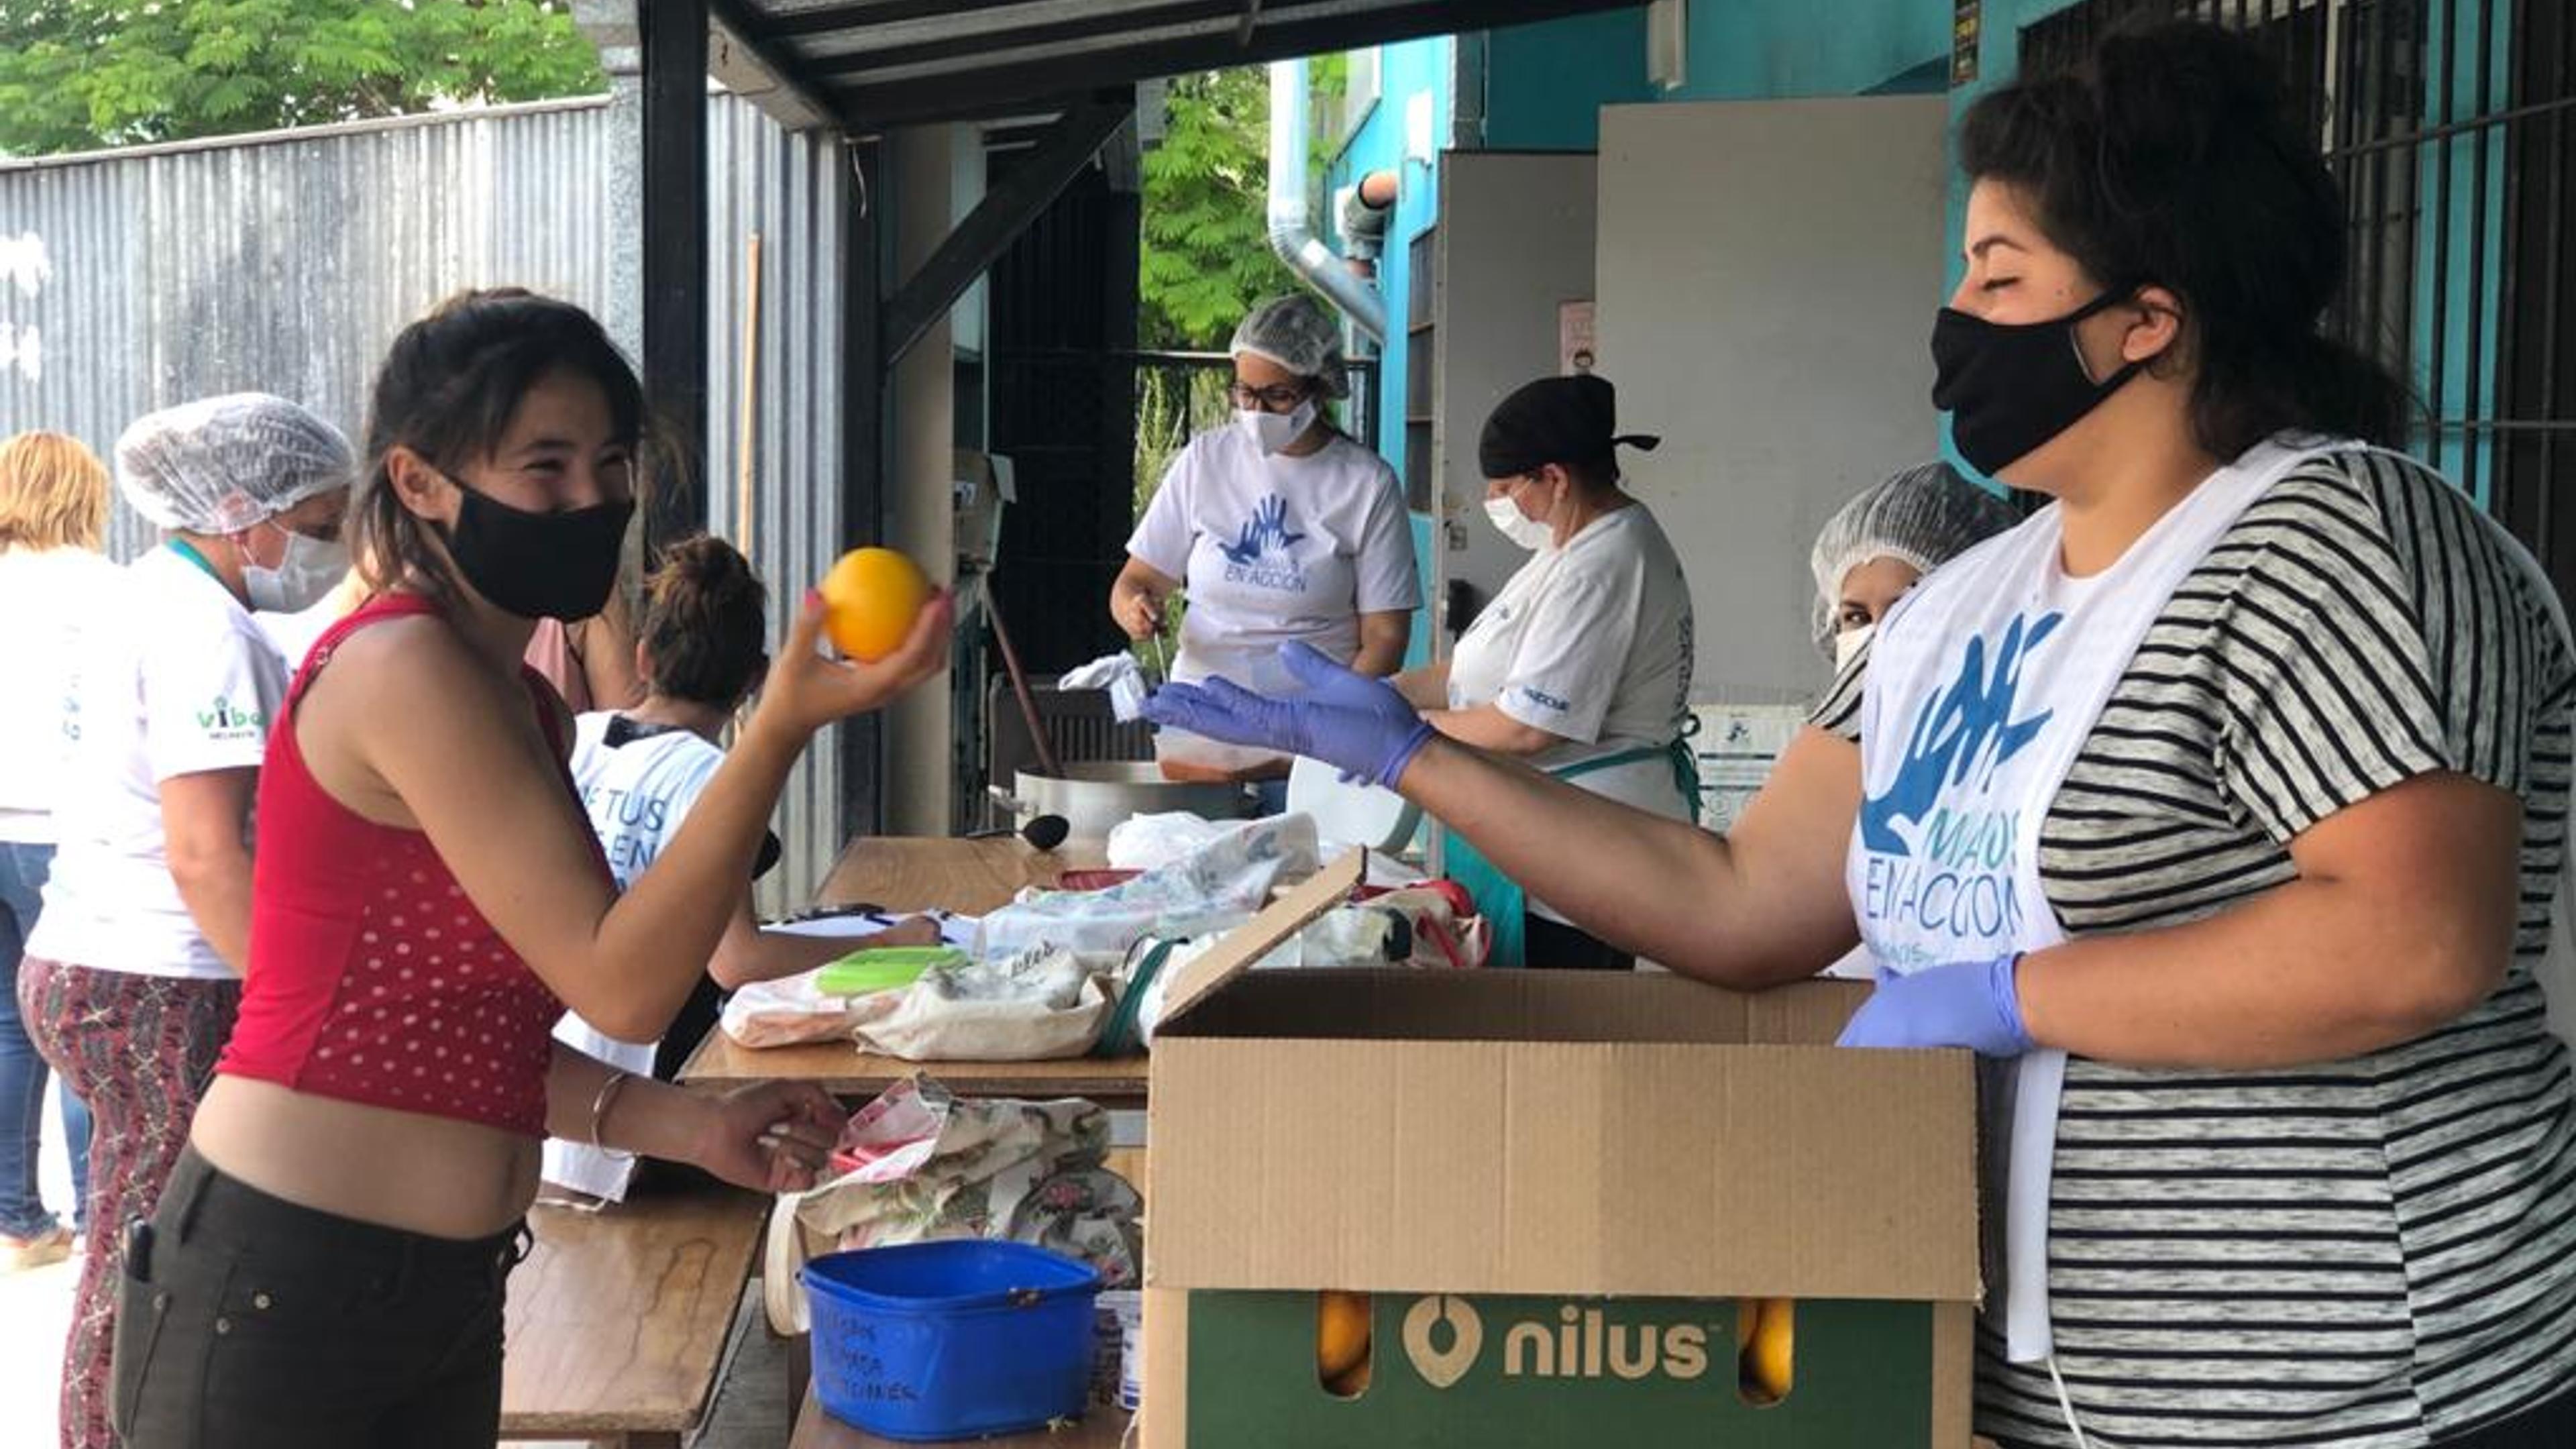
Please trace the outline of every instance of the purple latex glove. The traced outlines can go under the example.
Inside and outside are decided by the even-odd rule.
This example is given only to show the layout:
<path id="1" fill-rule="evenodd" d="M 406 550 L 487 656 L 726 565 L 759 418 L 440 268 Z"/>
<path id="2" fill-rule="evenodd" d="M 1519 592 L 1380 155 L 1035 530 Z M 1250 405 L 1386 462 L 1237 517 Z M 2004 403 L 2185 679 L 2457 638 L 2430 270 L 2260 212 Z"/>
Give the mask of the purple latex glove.
<path id="1" fill-rule="evenodd" d="M 1355 674 L 1303 643 L 1289 643 L 1280 649 L 1281 662 L 1302 688 L 1294 695 L 1275 699 L 1248 691 L 1220 677 L 1201 684 L 1165 683 L 1145 704 L 1147 720 L 1225 742 L 1306 756 L 1334 766 L 1349 776 L 1392 788 L 1433 731 L 1389 683 Z"/>
<path id="2" fill-rule="evenodd" d="M 2017 953 L 1988 960 L 1942 964 L 1901 976 L 1881 966 L 1877 974 L 1877 988 L 1846 1025 L 1836 1044 L 1847 1047 L 1908 1048 L 1966 1047 L 1986 1057 L 2015 1058 L 2035 1048 L 2024 1026 L 2016 994 Z"/>

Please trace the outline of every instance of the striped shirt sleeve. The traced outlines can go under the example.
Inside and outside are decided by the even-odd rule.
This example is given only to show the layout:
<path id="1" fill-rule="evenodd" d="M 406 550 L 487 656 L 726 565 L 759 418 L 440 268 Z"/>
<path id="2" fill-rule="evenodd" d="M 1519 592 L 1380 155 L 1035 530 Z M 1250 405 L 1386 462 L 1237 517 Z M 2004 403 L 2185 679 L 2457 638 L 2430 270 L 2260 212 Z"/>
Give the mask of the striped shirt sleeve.
<path id="1" fill-rule="evenodd" d="M 2227 605 L 2212 622 L 2226 717 L 2220 732 L 2220 776 L 2228 794 L 2275 840 L 2286 844 L 2327 816 L 2421 774 L 2450 770 L 2517 792 L 2528 760 L 2533 631 L 2511 616 L 2525 590 L 2466 498 L 2418 465 L 2372 455 L 2344 455 L 2305 465 L 2257 502 L 2220 545 L 2240 568 Z"/>
<path id="2" fill-rule="evenodd" d="M 1863 696 L 1872 641 L 1865 641 L 1847 664 L 1838 671 L 1836 677 L 1810 713 L 1808 723 L 1848 741 L 1859 743 Z"/>

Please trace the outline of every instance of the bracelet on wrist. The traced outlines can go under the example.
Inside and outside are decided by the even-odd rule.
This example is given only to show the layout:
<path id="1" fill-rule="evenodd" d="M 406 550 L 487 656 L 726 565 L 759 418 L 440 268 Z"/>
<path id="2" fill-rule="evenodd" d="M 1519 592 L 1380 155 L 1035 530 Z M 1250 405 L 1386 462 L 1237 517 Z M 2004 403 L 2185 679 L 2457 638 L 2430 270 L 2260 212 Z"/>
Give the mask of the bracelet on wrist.
<path id="1" fill-rule="evenodd" d="M 635 1153 L 609 1147 L 601 1138 L 607 1115 L 620 1091 L 632 1077 L 632 1073 L 621 1069 L 613 1071 L 594 1098 L 590 1123 L 590 1146 L 603 1154 L 622 1160 L 631 1160 Z"/>

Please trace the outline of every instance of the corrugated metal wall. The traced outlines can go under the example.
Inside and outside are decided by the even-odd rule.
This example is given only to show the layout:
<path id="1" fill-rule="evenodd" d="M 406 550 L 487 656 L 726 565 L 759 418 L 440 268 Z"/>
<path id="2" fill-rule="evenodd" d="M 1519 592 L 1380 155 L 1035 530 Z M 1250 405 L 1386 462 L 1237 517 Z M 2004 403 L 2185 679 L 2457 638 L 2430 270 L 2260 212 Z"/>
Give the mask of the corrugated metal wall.
<path id="1" fill-rule="evenodd" d="M 303 401 L 359 439 L 371 374 L 398 329 L 445 295 L 472 285 L 518 284 L 608 312 L 614 238 L 610 235 L 611 109 L 605 97 L 40 161 L 0 161 L 0 435 L 38 426 L 74 433 L 105 457 L 121 428 L 145 411 L 195 397 L 250 388 Z M 708 461 L 714 526 L 739 542 L 745 531 L 782 616 L 840 547 L 840 234 L 849 174 L 836 136 L 786 133 L 744 100 L 710 97 L 711 292 Z M 817 747 L 790 780 L 778 824 L 788 851 L 764 896 L 772 907 L 807 899 L 838 849 L 836 752 Z M 747 239 L 763 235 L 750 517 L 739 506 L 744 305 L 752 288 Z M 154 532 L 119 504 L 110 549 L 122 559 L 151 545 Z"/>
<path id="2" fill-rule="evenodd" d="M 14 326 L 21 341 L 19 366 L 0 370 L 0 432 L 40 426 L 74 433 L 103 455 L 128 421 L 157 407 L 219 392 L 257 388 L 300 400 L 358 438 L 368 380 L 395 332 L 440 298 L 465 286 L 510 282 L 553 293 L 597 310 L 605 301 L 607 235 L 598 189 L 606 173 L 607 102 L 594 99 L 208 145 L 142 148 L 56 162 L 0 163 L 0 237 L 16 237 L 22 255 L 40 248 L 46 271 L 34 287 L 0 288 L 0 325 Z M 119 505 L 111 548 L 122 558 L 153 542 L 153 532 Z M 29 329 L 39 337 L 37 365 L 24 361 Z"/>
<path id="3" fill-rule="evenodd" d="M 729 99 L 714 105 L 708 118 L 710 321 L 707 460 L 711 524 L 746 550 L 772 591 L 773 634 L 847 543 L 842 525 L 842 241 L 853 176 L 841 144 L 832 133 L 786 133 L 750 104 Z M 840 753 L 830 732 L 818 738 L 787 783 L 776 825 L 786 846 L 781 868 L 763 888 L 763 908 L 775 911 L 808 901 L 840 849 Z M 753 286 L 750 241 L 760 235 L 757 326 L 745 337 Z M 749 430 L 741 425 L 746 394 L 751 403 Z M 743 486 L 746 444 L 751 486 Z"/>

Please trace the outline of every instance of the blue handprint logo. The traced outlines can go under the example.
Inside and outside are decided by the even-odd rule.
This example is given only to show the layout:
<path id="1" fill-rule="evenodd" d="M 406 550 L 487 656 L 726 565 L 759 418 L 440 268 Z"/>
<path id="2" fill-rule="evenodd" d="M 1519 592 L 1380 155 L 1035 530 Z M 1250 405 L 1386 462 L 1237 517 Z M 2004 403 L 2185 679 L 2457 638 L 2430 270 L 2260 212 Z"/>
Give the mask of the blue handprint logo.
<path id="1" fill-rule="evenodd" d="M 1860 823 L 1865 847 L 1895 857 L 1913 854 L 1907 840 L 1896 828 L 1899 823 L 1926 819 L 1946 789 L 1967 784 L 1974 773 L 1979 790 L 1990 784 L 1996 768 L 2026 747 L 2051 720 L 2053 709 L 2015 719 L 2018 689 L 2029 654 L 2055 633 L 2064 616 L 2053 612 L 2035 618 L 2018 614 L 2005 630 L 1988 669 L 1988 640 L 1980 636 L 1969 639 L 1954 680 L 1939 694 L 1925 702 L 1915 722 L 1897 777 L 1884 792 L 1864 800 Z"/>
<path id="2" fill-rule="evenodd" d="M 1274 553 L 1283 553 L 1303 539 L 1307 534 L 1290 529 L 1286 501 L 1274 493 L 1265 497 L 1242 527 L 1234 545 L 1220 545 L 1220 550 L 1230 562 L 1240 566 L 1249 566 Z"/>

